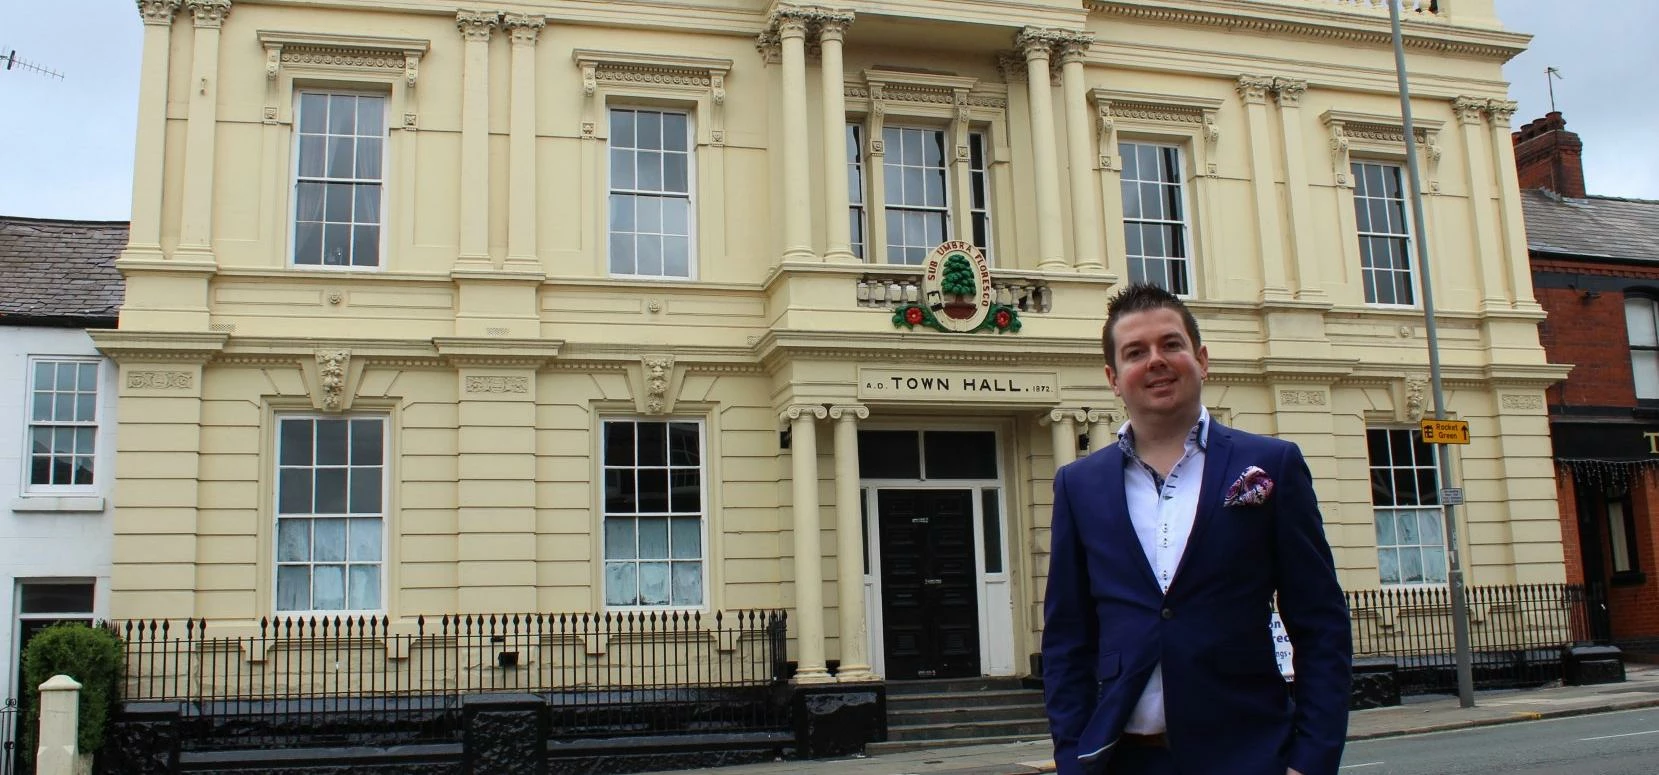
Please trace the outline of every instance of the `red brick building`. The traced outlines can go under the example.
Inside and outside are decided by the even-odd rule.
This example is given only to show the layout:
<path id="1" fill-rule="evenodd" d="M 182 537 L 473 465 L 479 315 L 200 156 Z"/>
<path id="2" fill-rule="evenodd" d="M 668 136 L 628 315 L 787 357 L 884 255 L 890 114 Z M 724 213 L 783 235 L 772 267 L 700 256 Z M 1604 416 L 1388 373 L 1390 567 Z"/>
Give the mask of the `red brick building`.
<path id="1" fill-rule="evenodd" d="M 1580 158 L 1582 143 L 1556 111 L 1513 133 L 1536 299 L 1549 314 L 1540 335 L 1550 362 L 1574 365 L 1568 378 L 1547 391 L 1569 582 L 1584 584 L 1592 595 L 1591 624 L 1594 634 L 1636 652 L 1659 653 L 1659 201 L 1587 196 Z"/>

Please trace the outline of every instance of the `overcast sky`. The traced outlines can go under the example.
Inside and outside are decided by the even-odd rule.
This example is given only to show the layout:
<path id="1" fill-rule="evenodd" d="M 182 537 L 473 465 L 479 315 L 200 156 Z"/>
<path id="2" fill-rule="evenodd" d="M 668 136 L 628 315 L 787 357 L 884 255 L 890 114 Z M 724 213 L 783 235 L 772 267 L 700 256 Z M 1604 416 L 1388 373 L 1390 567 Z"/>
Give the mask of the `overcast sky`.
<path id="1" fill-rule="evenodd" d="M 0 0 L 0 57 L 15 49 L 19 58 L 62 73 L 62 80 L 20 69 L 0 70 L 0 215 L 120 221 L 130 217 L 132 148 L 143 25 L 131 0 Z M 1518 126 L 1549 111 L 1545 67 L 1556 66 L 1565 78 L 1555 83 L 1555 104 L 1583 140 L 1587 190 L 1593 194 L 1659 199 L 1659 48 L 1653 41 L 1659 27 L 1659 3 L 1654 0 L 1495 0 L 1506 27 L 1535 35 L 1530 49 L 1505 66 L 1512 98 L 1521 103 L 1513 121 Z"/>

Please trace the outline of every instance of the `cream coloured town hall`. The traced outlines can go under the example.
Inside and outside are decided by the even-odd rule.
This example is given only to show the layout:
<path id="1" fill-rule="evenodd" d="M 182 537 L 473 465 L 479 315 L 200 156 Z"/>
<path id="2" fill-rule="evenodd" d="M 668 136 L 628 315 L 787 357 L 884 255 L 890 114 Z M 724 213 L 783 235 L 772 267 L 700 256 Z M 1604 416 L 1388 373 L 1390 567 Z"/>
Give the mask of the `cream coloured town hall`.
<path id="1" fill-rule="evenodd" d="M 1384 6 L 1367 0 L 1067 0 L 791 3 L 736 0 L 447 3 L 428 0 L 140 0 L 144 37 L 131 237 L 117 264 L 128 282 L 119 327 L 93 336 L 119 367 L 111 617 L 206 619 L 223 634 L 270 617 L 376 614 L 400 627 L 440 613 L 785 609 L 798 683 L 1031 673 L 1040 633 L 1054 469 L 1113 441 L 1123 414 L 1103 381 L 1099 334 L 1108 295 L 1131 280 L 1158 283 L 1190 300 L 1212 354 L 1205 403 L 1222 422 L 1296 441 L 1306 450 L 1344 587 L 1354 590 L 1445 586 L 1450 542 L 1440 526 L 1440 488 L 1463 487 L 1456 539 L 1473 585 L 1563 582 L 1564 566 L 1543 389 L 1566 373 L 1539 346 L 1501 67 L 1528 39 L 1499 27 L 1491 0 L 1406 3 L 1405 40 L 1414 90 L 1415 135 L 1403 132 Z M 1470 422 L 1473 443 L 1449 448 L 1457 483 L 1440 482 L 1416 421 L 1433 414 L 1416 246 L 1430 247 L 1449 416 Z M 1427 233 L 1410 226 L 1404 157 L 1408 141 L 1422 157 Z"/>

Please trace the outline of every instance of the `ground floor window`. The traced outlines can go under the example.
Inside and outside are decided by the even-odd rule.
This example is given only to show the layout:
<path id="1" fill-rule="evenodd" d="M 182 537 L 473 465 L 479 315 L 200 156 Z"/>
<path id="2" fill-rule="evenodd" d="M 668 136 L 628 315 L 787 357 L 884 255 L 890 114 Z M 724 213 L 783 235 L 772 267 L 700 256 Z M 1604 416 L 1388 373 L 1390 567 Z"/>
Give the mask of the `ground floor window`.
<path id="1" fill-rule="evenodd" d="M 285 612 L 382 610 L 385 519 L 386 423 L 383 417 L 335 417 L 291 416 L 278 419 L 276 555 L 276 610 Z"/>
<path id="2" fill-rule="evenodd" d="M 1446 544 L 1443 526 L 1443 512 L 1439 502 L 1439 484 L 1435 447 L 1422 441 L 1420 430 L 1403 428 L 1370 428 L 1367 435 L 1380 581 L 1383 586 L 1443 584 L 1447 581 Z"/>
<path id="3" fill-rule="evenodd" d="M 703 424 L 695 421 L 648 421 L 619 419 L 603 421 L 601 454 L 604 480 L 604 600 L 609 607 L 698 607 L 705 603 Z"/>

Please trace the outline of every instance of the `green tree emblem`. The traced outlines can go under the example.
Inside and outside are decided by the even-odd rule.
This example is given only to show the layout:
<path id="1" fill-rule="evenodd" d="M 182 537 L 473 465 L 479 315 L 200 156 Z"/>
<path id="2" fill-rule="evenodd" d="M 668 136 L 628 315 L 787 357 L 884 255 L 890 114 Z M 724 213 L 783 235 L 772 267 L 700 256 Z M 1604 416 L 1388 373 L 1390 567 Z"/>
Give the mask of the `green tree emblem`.
<path id="1" fill-rule="evenodd" d="M 966 256 L 960 253 L 954 253 L 946 260 L 941 282 L 941 289 L 944 294 L 959 296 L 971 296 L 975 295 L 977 287 L 970 264 Z"/>

